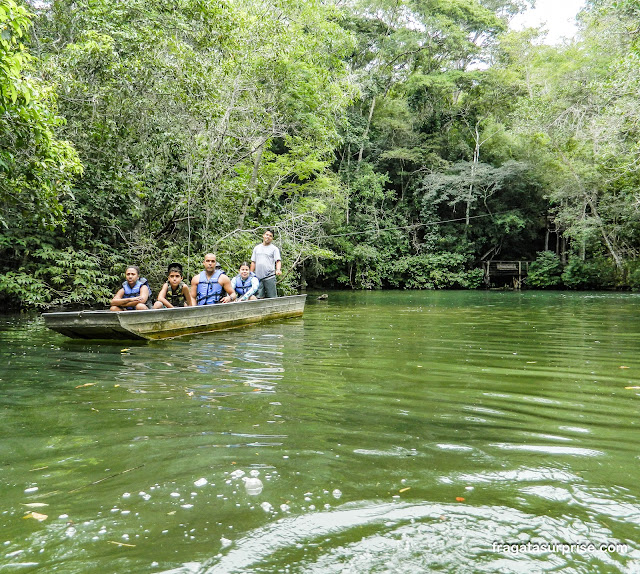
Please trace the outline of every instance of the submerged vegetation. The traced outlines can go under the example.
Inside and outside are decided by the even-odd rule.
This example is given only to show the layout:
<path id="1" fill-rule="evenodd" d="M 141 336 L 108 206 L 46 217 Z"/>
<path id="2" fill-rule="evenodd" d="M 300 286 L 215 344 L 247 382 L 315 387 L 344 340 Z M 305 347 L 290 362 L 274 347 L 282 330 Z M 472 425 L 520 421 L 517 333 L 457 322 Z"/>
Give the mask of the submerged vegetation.
<path id="1" fill-rule="evenodd" d="M 179 260 L 194 274 L 205 251 L 215 250 L 229 272 L 249 256 L 265 225 L 273 227 L 285 261 L 282 289 L 291 291 L 301 284 L 359 289 L 396 288 L 475 288 L 481 285 L 483 260 L 534 260 L 527 285 L 538 288 L 633 288 L 640 285 L 640 152 L 639 8 L 636 0 L 589 0 L 580 16 L 580 36 L 559 46 L 543 45 L 536 30 L 509 31 L 508 19 L 531 3 L 527 0 L 355 0 L 346 2 L 310 0 L 160 0 L 156 1 L 56 0 L 47 3 L 0 0 L 0 299 L 2 304 L 36 308 L 103 302 L 115 291 L 127 263 L 139 264 L 150 279 L 160 281 L 168 261 Z"/>

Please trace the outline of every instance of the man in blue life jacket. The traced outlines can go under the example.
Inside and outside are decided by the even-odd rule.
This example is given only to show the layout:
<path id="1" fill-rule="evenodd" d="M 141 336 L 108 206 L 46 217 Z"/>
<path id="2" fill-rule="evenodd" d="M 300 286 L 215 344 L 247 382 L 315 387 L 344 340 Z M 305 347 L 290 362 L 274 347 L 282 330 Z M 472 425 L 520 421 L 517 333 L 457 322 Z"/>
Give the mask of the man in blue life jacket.
<path id="1" fill-rule="evenodd" d="M 222 269 L 216 269 L 216 256 L 212 253 L 206 253 L 203 264 L 204 269 L 200 274 L 193 277 L 191 281 L 191 296 L 197 305 L 207 305 L 227 302 L 236 298 L 237 296 L 231 286 L 231 282 L 229 278 Z"/>
<path id="2" fill-rule="evenodd" d="M 277 297 L 276 282 L 276 275 L 281 275 L 281 258 L 279 249 L 272 242 L 274 235 L 272 229 L 267 229 L 263 235 L 263 242 L 254 248 L 251 258 L 251 265 L 250 270 L 255 273 L 260 282 L 260 284 L 257 295 L 258 299 L 267 298 L 273 298 Z"/>
<path id="3" fill-rule="evenodd" d="M 126 280 L 111 301 L 111 305 L 110 310 L 115 312 L 129 310 L 148 310 L 151 306 L 151 291 L 148 281 L 144 278 L 140 278 L 140 272 L 138 266 L 127 266 L 125 273 Z"/>

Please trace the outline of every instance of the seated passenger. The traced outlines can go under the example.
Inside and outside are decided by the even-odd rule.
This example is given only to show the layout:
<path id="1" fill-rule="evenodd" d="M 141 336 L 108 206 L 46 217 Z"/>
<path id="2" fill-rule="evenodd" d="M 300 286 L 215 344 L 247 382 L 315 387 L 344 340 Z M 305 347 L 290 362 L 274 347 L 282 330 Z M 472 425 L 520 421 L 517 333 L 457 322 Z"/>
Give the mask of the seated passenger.
<path id="1" fill-rule="evenodd" d="M 243 262 L 240 266 L 238 275 L 231 280 L 231 285 L 237 296 L 236 301 L 257 300 L 256 294 L 259 287 L 259 281 L 255 274 L 250 271 L 250 267 L 248 262 Z"/>
<path id="2" fill-rule="evenodd" d="M 222 269 L 216 269 L 216 257 L 212 252 L 205 255 L 204 264 L 204 269 L 200 274 L 193 277 L 191 281 L 191 296 L 197 305 L 207 305 L 228 302 L 235 294 L 231 286 L 231 281 Z M 224 291 L 229 295 L 223 299 L 222 296 Z"/>
<path id="3" fill-rule="evenodd" d="M 151 289 L 146 278 L 140 278 L 140 272 L 138 266 L 127 266 L 125 274 L 126 280 L 111 301 L 110 311 L 141 310 L 146 310 L 151 308 Z"/>
<path id="4" fill-rule="evenodd" d="M 168 279 L 161 289 L 158 295 L 157 300 L 153 305 L 154 309 L 184 307 L 195 306 L 191 296 L 189 288 L 184 282 L 182 273 L 183 269 L 181 264 L 177 263 L 171 263 L 168 268 Z"/>

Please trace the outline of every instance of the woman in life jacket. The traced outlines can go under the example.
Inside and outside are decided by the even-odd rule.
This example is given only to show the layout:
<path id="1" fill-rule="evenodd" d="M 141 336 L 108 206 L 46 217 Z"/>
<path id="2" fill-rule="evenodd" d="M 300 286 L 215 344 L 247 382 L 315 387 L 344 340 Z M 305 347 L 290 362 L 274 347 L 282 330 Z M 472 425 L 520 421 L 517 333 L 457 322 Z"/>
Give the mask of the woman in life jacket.
<path id="1" fill-rule="evenodd" d="M 259 281 L 255 274 L 250 271 L 250 267 L 248 262 L 243 262 L 239 268 L 239 274 L 231 280 L 231 285 L 237 295 L 237 301 L 253 300 L 257 299 L 256 294 L 259 287 Z"/>
<path id="2" fill-rule="evenodd" d="M 126 280 L 111 301 L 111 305 L 110 310 L 115 312 L 129 310 L 146 310 L 151 308 L 151 289 L 147 280 L 140 277 L 140 269 L 136 266 L 127 266 L 125 274 Z"/>
<path id="3" fill-rule="evenodd" d="M 174 308 L 194 306 L 195 304 L 192 299 L 189 288 L 183 280 L 182 265 L 178 263 L 171 263 L 168 267 L 168 278 L 158 294 L 157 301 L 153 304 L 154 309 L 167 308 Z"/>

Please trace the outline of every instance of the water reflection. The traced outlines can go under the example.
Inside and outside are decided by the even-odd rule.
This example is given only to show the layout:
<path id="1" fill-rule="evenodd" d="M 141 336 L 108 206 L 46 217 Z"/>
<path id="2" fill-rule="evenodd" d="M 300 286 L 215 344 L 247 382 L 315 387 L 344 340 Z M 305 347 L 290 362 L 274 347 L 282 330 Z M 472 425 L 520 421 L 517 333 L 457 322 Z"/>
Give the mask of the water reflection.
<path id="1" fill-rule="evenodd" d="M 637 295 L 460 293 L 405 293 L 336 293 L 320 305 L 310 301 L 303 319 L 141 345 L 74 343 L 44 330 L 37 319 L 5 319 L 0 328 L 0 487 L 4 496 L 0 524 L 4 536 L 0 567 L 71 573 L 93 571 L 176 572 L 497 572 L 565 571 L 570 572 L 631 572 L 640 570 L 637 427 L 638 383 L 640 368 L 640 318 L 634 313 Z M 587 554 L 576 552 L 517 553 L 496 550 L 492 544 L 536 541 L 577 543 L 584 541 L 628 544 L 627 551 Z"/>

